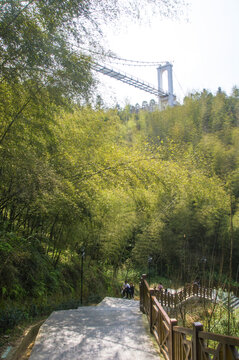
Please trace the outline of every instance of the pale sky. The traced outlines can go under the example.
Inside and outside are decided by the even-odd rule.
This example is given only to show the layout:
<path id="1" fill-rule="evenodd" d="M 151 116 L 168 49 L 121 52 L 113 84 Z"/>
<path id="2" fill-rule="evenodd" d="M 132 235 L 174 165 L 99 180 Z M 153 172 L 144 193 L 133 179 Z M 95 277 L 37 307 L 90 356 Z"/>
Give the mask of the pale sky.
<path id="1" fill-rule="evenodd" d="M 229 95 L 233 86 L 239 85 L 239 0 L 187 0 L 191 5 L 188 11 L 188 21 L 162 20 L 156 16 L 152 17 L 150 25 L 142 24 L 130 24 L 113 29 L 107 31 L 105 42 L 111 50 L 115 52 L 119 57 L 135 60 L 150 61 L 169 61 L 173 63 L 174 81 L 174 93 L 181 102 L 183 97 L 190 92 L 201 91 L 205 88 L 215 94 L 219 86 Z M 137 102 L 141 104 L 143 100 L 149 101 L 153 96 L 147 93 L 100 74 L 99 79 L 104 83 L 101 87 L 102 95 L 109 104 L 117 101 L 122 105 L 129 102 L 133 105 Z M 157 87 L 157 74 L 156 67 L 144 68 L 123 67 L 119 65 L 110 66 L 133 75 Z"/>

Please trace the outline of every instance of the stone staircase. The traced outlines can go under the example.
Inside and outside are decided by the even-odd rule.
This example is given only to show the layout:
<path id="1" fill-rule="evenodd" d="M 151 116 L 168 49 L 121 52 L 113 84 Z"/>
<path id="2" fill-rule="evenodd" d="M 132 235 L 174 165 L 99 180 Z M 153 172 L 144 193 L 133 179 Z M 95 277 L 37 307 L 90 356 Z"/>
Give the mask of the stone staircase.
<path id="1" fill-rule="evenodd" d="M 87 360 L 91 359 L 104 360 L 156 360 L 160 359 L 158 349 L 154 345 L 151 337 L 145 326 L 142 314 L 139 310 L 139 301 L 106 297 L 98 306 L 84 306 L 71 310 L 65 310 L 54 312 L 52 314 L 41 327 L 31 354 L 29 360 Z"/>
<path id="2" fill-rule="evenodd" d="M 229 303 L 229 309 L 232 311 L 234 311 L 239 308 L 239 298 L 234 295 L 233 293 L 230 294 Z M 220 300 L 227 309 L 228 307 L 228 294 L 227 292 L 223 292 L 219 298 L 219 302 Z"/>

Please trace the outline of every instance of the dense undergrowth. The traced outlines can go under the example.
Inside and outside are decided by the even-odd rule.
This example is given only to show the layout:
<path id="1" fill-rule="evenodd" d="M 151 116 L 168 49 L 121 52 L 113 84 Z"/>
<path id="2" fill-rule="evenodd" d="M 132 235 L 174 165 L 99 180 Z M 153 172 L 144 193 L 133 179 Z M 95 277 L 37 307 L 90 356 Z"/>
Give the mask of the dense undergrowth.
<path id="1" fill-rule="evenodd" d="M 36 237 L 23 238 L 15 234 L 1 231 L 1 236 L 5 238 L 5 242 L 1 242 L 0 253 L 0 259 L 6 260 L 1 263 L 0 297 L 0 333 L 7 333 L 17 325 L 23 322 L 30 322 L 38 317 L 49 315 L 52 311 L 64 309 L 76 308 L 80 306 L 81 288 L 81 259 L 76 255 L 70 254 L 66 251 L 57 265 L 55 265 L 52 259 Z M 117 295 L 117 289 L 119 294 L 119 286 L 112 287 L 112 283 L 110 275 L 96 267 L 94 269 L 94 264 L 87 257 L 84 259 L 83 298 L 83 304 L 87 304 L 98 303 L 106 293 Z"/>
<path id="2" fill-rule="evenodd" d="M 198 300 L 189 301 L 187 304 L 178 307 L 176 310 L 174 309 L 169 312 L 170 317 L 177 319 L 178 325 L 191 328 L 194 322 L 198 322 L 202 323 L 204 331 L 208 331 L 214 333 L 223 335 L 228 334 L 228 327 L 231 336 L 239 337 L 239 309 L 236 310 L 230 313 L 230 321 L 228 324 L 228 312 L 226 307 L 219 303 L 215 306 L 214 302 L 204 302 L 198 299 Z"/>
<path id="3" fill-rule="evenodd" d="M 24 327 L 40 318 L 48 316 L 54 311 L 66 309 L 73 309 L 81 306 L 81 272 L 82 261 L 81 256 L 65 251 L 57 265 L 52 260 L 36 237 L 24 238 L 2 230 L 1 235 L 5 237 L 5 247 L 0 249 L 0 255 L 6 259 L 1 271 L 0 330 L 0 334 L 12 334 L 19 325 Z M 94 305 L 98 303 L 106 296 L 121 296 L 120 291 L 122 284 L 125 279 L 135 284 L 135 295 L 138 300 L 139 292 L 138 284 L 141 274 L 149 272 L 151 287 L 161 282 L 165 288 L 176 289 L 184 285 L 177 278 L 171 279 L 161 276 L 153 269 L 142 268 L 137 270 L 127 263 L 114 273 L 111 267 L 101 266 L 86 255 L 83 262 L 83 305 Z M 228 327 L 228 312 L 224 306 L 196 301 L 187 304 L 177 309 L 169 311 L 169 316 L 177 318 L 179 325 L 191 327 L 193 322 L 198 321 L 202 322 L 205 330 L 223 334 L 227 333 Z M 239 324 L 238 319 L 239 311 L 230 314 L 230 335 L 239 336 Z M 7 339 L 3 339 L 3 345 Z"/>

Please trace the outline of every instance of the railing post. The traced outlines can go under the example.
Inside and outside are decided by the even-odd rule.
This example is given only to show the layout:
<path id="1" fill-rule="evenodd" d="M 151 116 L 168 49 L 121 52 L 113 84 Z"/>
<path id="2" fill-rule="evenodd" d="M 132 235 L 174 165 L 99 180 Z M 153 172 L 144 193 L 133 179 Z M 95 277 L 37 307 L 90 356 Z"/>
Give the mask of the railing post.
<path id="1" fill-rule="evenodd" d="M 193 325 L 193 336 L 192 340 L 193 344 L 193 355 L 192 360 L 202 360 L 201 354 L 202 354 L 200 347 L 200 345 L 198 335 L 199 331 L 202 331 L 203 329 L 203 325 L 199 322 L 194 322 Z"/>
<path id="2" fill-rule="evenodd" d="M 139 284 L 140 294 L 140 311 L 143 313 L 145 313 L 144 306 L 145 306 L 144 301 L 144 281 L 146 278 L 146 274 L 144 274 L 141 276 L 141 280 Z"/>
<path id="3" fill-rule="evenodd" d="M 152 333 L 153 322 L 152 315 L 153 306 L 152 297 L 154 294 L 154 289 L 152 288 L 149 289 L 150 301 L 149 317 L 150 332 Z"/>
<path id="4" fill-rule="evenodd" d="M 175 356 L 174 355 L 174 334 L 173 327 L 177 325 L 177 320 L 175 319 L 170 319 L 170 325 L 169 344 L 168 349 L 169 355 L 168 353 L 169 357 L 169 360 L 174 360 Z"/>

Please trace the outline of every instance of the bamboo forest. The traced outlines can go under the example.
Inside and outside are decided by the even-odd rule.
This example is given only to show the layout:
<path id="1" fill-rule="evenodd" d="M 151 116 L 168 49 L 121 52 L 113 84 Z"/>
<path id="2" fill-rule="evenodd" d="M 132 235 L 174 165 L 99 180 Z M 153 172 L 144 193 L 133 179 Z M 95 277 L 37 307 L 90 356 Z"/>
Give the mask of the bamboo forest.
<path id="1" fill-rule="evenodd" d="M 96 20 L 91 8 L 97 4 L 98 12 L 110 22 L 119 16 L 111 10 L 119 1 L 42 1 L 37 2 L 5 1 L 1 2 L 0 27 L 1 44 L 0 51 L 0 284 L 0 329 L 5 331 L 25 320 L 59 309 L 73 306 L 83 296 L 83 303 L 97 303 L 105 296 L 120 296 L 120 286 L 126 277 L 138 285 L 141 275 L 150 273 L 152 284 L 160 280 L 174 288 L 199 279 L 210 285 L 239 286 L 239 89 L 235 86 L 229 95 L 220 88 L 214 94 L 204 89 L 186 95 L 182 104 L 162 110 L 136 107 L 131 105 L 107 107 L 99 96 L 94 100 L 96 86 L 90 57 L 75 52 L 66 40 L 71 37 L 83 42 L 82 36 L 94 44 L 100 34 L 101 17 Z M 83 20 L 74 24 L 76 17 Z"/>

